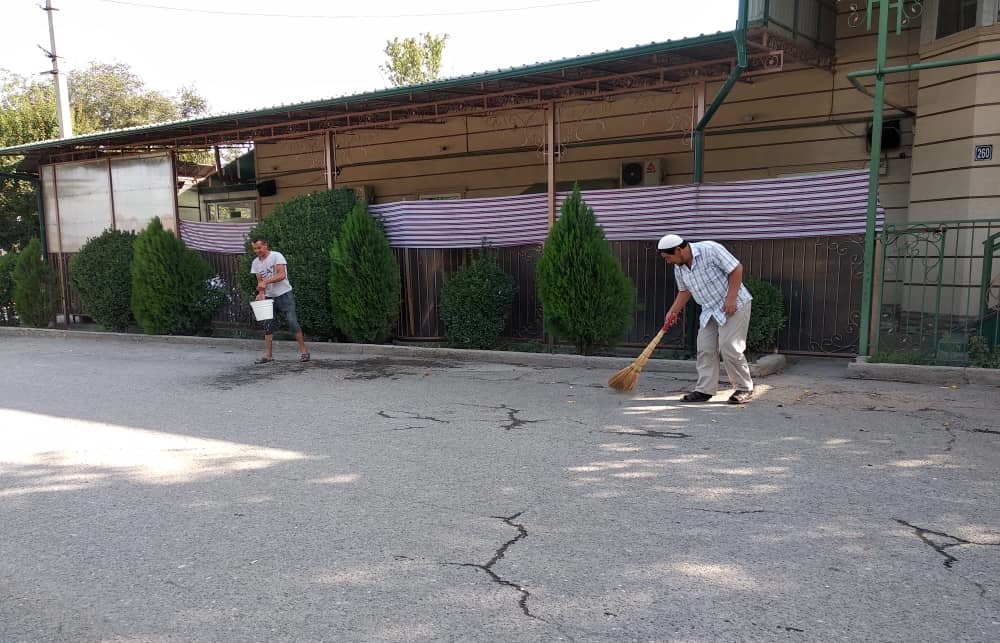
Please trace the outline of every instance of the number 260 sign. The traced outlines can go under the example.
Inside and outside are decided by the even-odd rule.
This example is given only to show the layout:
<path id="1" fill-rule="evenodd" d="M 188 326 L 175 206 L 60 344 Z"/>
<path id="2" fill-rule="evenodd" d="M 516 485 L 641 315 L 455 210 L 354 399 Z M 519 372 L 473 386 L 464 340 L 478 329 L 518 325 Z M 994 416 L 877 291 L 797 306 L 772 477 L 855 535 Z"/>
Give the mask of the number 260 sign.
<path id="1" fill-rule="evenodd" d="M 988 161 L 993 159 L 993 144 L 988 144 L 986 145 L 975 145 L 974 157 L 975 161 Z"/>

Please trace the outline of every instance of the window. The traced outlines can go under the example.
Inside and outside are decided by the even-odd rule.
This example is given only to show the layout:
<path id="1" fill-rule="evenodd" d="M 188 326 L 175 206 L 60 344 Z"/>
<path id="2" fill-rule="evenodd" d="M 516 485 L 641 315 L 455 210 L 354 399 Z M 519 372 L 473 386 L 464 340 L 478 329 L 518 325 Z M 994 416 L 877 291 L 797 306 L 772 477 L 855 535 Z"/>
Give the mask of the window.
<path id="1" fill-rule="evenodd" d="M 243 222 L 248 221 L 252 221 L 256 219 L 256 204 L 255 200 L 234 200 L 230 201 L 221 201 L 207 202 L 207 221 L 239 221 Z"/>
<path id="2" fill-rule="evenodd" d="M 938 6 L 937 29 L 937 37 L 941 38 L 961 31 L 977 27 L 978 5 L 978 0 L 939 0 Z"/>

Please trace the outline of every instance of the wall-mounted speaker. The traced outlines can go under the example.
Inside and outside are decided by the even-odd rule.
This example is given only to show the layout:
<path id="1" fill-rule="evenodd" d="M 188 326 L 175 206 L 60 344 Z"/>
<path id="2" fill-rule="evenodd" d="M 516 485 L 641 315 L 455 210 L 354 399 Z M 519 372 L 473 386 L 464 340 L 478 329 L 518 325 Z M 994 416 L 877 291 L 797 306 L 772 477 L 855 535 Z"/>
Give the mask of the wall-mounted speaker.
<path id="1" fill-rule="evenodd" d="M 902 140 L 900 119 L 884 121 L 882 127 L 882 131 L 881 150 L 885 150 L 898 149 L 901 145 Z M 869 123 L 866 130 L 866 147 L 870 152 L 872 139 L 872 124 Z"/>
<path id="2" fill-rule="evenodd" d="M 257 191 L 260 197 L 265 197 L 274 196 L 277 191 L 276 181 L 274 179 L 262 181 L 256 184 Z"/>

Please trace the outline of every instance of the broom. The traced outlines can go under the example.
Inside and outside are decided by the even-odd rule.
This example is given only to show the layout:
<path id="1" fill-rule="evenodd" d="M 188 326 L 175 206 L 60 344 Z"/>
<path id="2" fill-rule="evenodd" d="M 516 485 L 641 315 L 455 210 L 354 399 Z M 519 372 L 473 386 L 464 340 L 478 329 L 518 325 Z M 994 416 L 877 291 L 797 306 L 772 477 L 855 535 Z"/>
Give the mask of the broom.
<path id="1" fill-rule="evenodd" d="M 666 332 L 676 322 L 677 318 L 675 317 L 669 321 L 665 321 L 659 332 L 654 337 L 647 346 L 633 363 L 627 367 L 617 372 L 608 379 L 608 386 L 613 389 L 619 392 L 628 392 L 633 390 L 637 382 L 642 369 L 652 353 Z"/>

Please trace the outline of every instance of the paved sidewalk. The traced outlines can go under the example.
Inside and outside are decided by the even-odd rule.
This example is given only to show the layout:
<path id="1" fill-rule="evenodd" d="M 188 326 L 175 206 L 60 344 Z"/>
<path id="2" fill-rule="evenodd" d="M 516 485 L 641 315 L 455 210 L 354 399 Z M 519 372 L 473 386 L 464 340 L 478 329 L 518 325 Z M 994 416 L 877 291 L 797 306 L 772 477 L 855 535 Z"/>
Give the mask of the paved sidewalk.
<path id="1" fill-rule="evenodd" d="M 694 371 L 644 371 L 634 395 L 609 392 L 604 381 L 629 360 L 508 364 L 444 352 L 351 354 L 315 346 L 313 363 L 299 364 L 292 343 L 278 344 L 275 365 L 253 367 L 260 343 L 0 333 L 0 603 L 0 641 L 7 643 L 506 641 L 514 642 L 921 641 L 994 643 L 1000 638 L 1000 438 L 996 387 L 958 384 L 918 384 L 849 379 L 847 360 L 793 359 L 785 372 L 758 380 L 758 399 L 744 406 L 714 403 L 684 406 L 677 399 L 694 381 Z"/>

